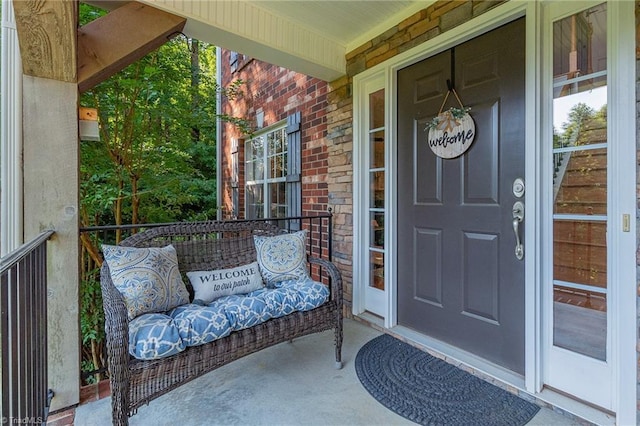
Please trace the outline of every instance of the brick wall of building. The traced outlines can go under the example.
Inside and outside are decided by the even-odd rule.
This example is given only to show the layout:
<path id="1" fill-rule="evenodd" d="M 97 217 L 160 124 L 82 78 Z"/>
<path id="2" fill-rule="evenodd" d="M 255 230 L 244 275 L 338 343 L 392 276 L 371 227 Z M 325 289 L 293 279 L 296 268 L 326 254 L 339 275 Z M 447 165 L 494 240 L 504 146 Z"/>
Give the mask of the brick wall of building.
<path id="1" fill-rule="evenodd" d="M 235 117 L 249 120 L 254 129 L 256 125 L 256 114 L 261 110 L 264 115 L 263 128 L 274 124 L 297 112 L 301 112 L 301 121 L 302 143 L 301 149 L 302 169 L 302 214 L 311 214 L 327 212 L 328 206 L 327 179 L 328 161 L 328 153 L 326 135 L 327 83 L 321 80 L 297 73 L 238 54 L 236 70 L 232 72 L 229 66 L 231 51 L 222 50 L 221 60 L 223 72 L 221 86 L 227 88 L 233 81 L 242 80 L 240 87 L 241 95 L 233 99 L 223 99 L 222 113 Z M 239 200 L 238 217 L 244 218 L 244 152 L 243 135 L 238 128 L 227 122 L 223 122 L 221 143 L 222 147 L 222 198 L 219 203 L 223 210 L 223 218 L 230 218 L 232 210 L 231 184 L 233 176 L 231 167 L 232 155 L 232 140 L 237 140 L 239 170 L 238 177 Z"/>

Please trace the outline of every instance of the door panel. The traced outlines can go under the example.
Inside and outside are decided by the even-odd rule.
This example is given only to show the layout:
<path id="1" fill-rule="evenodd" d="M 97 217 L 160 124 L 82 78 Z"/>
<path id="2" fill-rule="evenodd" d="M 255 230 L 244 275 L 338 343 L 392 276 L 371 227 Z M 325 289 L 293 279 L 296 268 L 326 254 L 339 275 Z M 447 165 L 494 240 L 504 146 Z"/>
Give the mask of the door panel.
<path id="1" fill-rule="evenodd" d="M 483 123 L 483 129 L 477 131 L 483 139 L 483 143 L 475 145 L 461 160 L 463 167 L 463 204 L 472 204 L 499 205 L 499 172 L 498 168 L 499 150 L 499 134 L 498 124 L 500 116 L 499 100 L 473 106 L 472 114 L 476 123 Z"/>
<path id="2" fill-rule="evenodd" d="M 498 298 L 499 294 L 498 287 L 499 280 L 498 273 L 499 244 L 498 235 L 492 234 L 484 234 L 469 232 L 465 232 L 463 256 L 464 262 L 464 273 L 462 286 L 463 300 L 463 309 L 462 314 L 478 319 L 488 321 L 494 324 L 498 324 L 499 317 L 498 306 Z"/>
<path id="3" fill-rule="evenodd" d="M 524 175 L 524 20 L 521 19 L 399 71 L 398 76 L 398 323 L 454 345 L 521 374 L 524 370 L 524 262 L 516 259 L 512 207 L 516 199 L 512 193 L 512 181 Z M 425 124 L 438 113 L 447 90 L 447 79 L 452 80 L 462 102 L 469 107 L 476 126 L 476 138 L 469 150 L 460 157 L 446 160 L 436 157 L 427 145 Z M 459 105 L 449 102 L 445 108 Z"/>
<path id="4" fill-rule="evenodd" d="M 415 297 L 425 302 L 440 306 L 442 305 L 442 295 L 441 278 L 442 272 L 441 268 L 442 250 L 442 231 L 437 229 L 416 229 L 414 238 L 415 240 L 415 251 L 425 254 L 423 258 L 425 261 L 417 265 L 414 277 L 416 284 L 416 288 Z M 416 277 L 424 277 L 418 281 Z"/>

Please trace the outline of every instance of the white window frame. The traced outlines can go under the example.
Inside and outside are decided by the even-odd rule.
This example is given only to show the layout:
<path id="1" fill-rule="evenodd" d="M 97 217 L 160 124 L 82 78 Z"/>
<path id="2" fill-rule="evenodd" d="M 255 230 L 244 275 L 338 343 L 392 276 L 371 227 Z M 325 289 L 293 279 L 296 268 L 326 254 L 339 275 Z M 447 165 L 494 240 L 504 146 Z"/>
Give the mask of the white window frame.
<path id="1" fill-rule="evenodd" d="M 378 316 L 368 318 L 390 328 L 389 316 L 392 311 L 390 292 L 391 277 L 396 275 L 390 260 L 395 254 L 396 243 L 392 239 L 391 224 L 395 222 L 391 206 L 395 205 L 395 191 L 390 190 L 395 184 L 395 176 L 390 173 L 390 166 L 393 156 L 388 146 L 391 136 L 388 125 L 390 121 L 389 110 L 389 99 L 386 88 L 386 72 L 382 70 L 360 78 L 354 77 L 354 101 L 357 105 L 356 110 L 361 113 L 354 126 L 354 144 L 353 153 L 354 175 L 353 201 L 354 233 L 353 255 L 354 261 L 354 276 L 361 277 L 354 280 L 353 315 L 360 315 L 368 311 Z M 369 95 L 381 89 L 385 91 L 385 117 L 384 121 L 385 139 L 385 166 L 381 169 L 371 169 L 370 164 L 370 149 L 369 138 L 372 131 L 369 127 Z M 371 251 L 369 215 L 374 211 L 383 212 L 385 217 L 384 236 L 384 249 L 373 249 L 384 256 L 384 291 L 371 289 L 369 285 L 371 278 L 370 257 Z M 372 170 L 385 172 L 384 208 L 371 209 L 369 176 Z"/>
<path id="2" fill-rule="evenodd" d="M 285 183 L 286 187 L 287 177 L 287 161 L 284 162 L 285 175 L 283 176 L 274 178 L 270 177 L 269 160 L 273 155 L 269 152 L 269 148 L 266 142 L 268 135 L 281 131 L 285 150 L 277 155 L 284 155 L 285 159 L 289 156 L 286 129 L 287 122 L 284 120 L 257 133 L 251 138 L 245 140 L 245 155 L 244 159 L 245 171 L 245 217 L 250 219 L 257 218 L 271 218 L 271 209 L 272 203 L 269 185 L 273 183 Z M 251 180 L 246 179 L 247 175 L 248 165 L 255 159 L 249 158 L 249 147 L 252 141 L 260 138 L 264 138 L 262 165 L 263 165 L 263 179 Z M 262 216 L 255 217 L 249 214 L 250 204 L 248 195 L 250 186 L 262 186 L 263 194 L 263 207 Z M 292 208 L 287 201 L 287 197 L 285 196 L 284 204 L 285 210 L 284 218 L 289 216 Z M 285 191 L 290 190 L 287 187 Z M 277 203 L 281 205 L 284 203 Z"/>

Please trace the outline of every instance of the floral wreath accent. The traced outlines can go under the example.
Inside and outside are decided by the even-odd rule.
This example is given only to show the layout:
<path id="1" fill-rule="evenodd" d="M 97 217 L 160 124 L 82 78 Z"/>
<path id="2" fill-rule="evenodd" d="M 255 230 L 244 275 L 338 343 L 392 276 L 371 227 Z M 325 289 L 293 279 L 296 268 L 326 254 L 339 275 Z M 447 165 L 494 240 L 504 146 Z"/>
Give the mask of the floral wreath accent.
<path id="1" fill-rule="evenodd" d="M 474 120 L 469 114 L 470 108 L 463 105 L 451 82 L 447 79 L 448 90 L 441 105 L 437 115 L 428 122 L 426 124 L 425 130 L 427 134 L 426 142 L 435 155 L 441 158 L 449 159 L 458 157 L 468 150 L 475 138 L 476 133 Z M 451 92 L 459 103 L 459 107 L 452 107 L 446 110 L 443 110 Z"/>
<path id="2" fill-rule="evenodd" d="M 425 130 L 437 129 L 442 131 L 445 130 L 450 131 L 456 126 L 460 125 L 460 120 L 472 109 L 469 107 L 462 107 L 460 108 L 452 107 L 447 110 L 443 112 L 440 112 L 437 116 L 433 117 L 431 121 L 427 123 Z"/>

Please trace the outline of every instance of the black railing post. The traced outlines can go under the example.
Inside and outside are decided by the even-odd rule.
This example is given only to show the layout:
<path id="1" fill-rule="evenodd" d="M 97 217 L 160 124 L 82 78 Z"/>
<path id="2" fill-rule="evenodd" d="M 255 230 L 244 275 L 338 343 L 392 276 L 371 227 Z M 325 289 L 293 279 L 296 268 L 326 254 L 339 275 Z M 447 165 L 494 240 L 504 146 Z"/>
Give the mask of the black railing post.
<path id="1" fill-rule="evenodd" d="M 2 394 L 0 401 L 3 423 L 16 424 L 45 424 L 52 392 L 47 389 L 47 280 L 46 241 L 53 235 L 53 231 L 46 231 L 28 243 L 6 256 L 0 259 L 0 327 Z"/>

